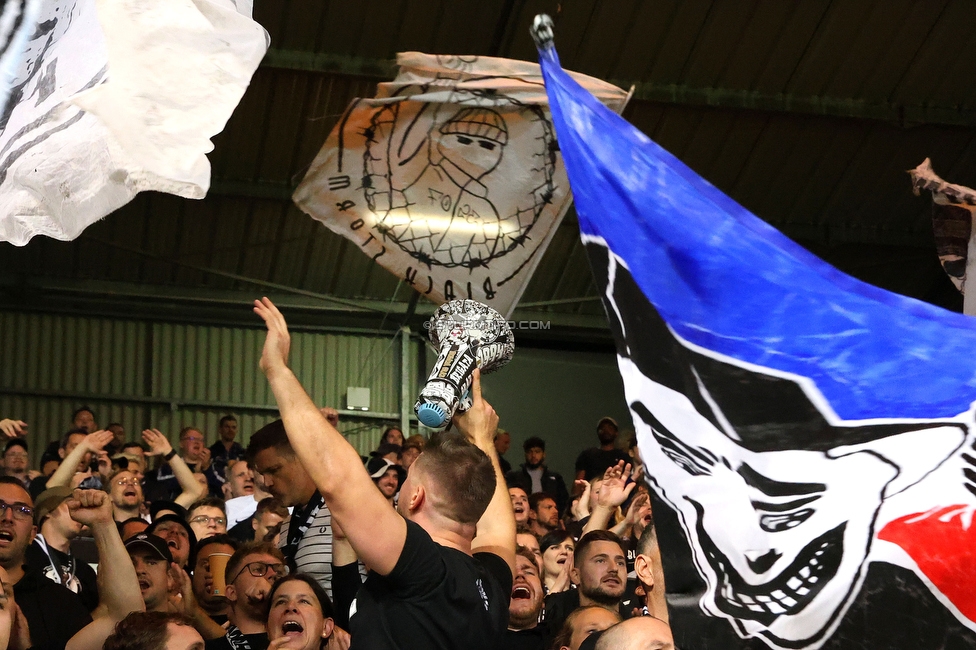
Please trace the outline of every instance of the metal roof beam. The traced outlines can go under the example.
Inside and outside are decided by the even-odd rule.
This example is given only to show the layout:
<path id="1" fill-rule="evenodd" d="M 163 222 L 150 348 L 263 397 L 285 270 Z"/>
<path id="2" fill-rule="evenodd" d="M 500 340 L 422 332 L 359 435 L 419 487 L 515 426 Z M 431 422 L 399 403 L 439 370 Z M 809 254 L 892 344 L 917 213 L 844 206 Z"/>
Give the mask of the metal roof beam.
<path id="1" fill-rule="evenodd" d="M 679 84 L 663 84 L 643 81 L 623 80 L 609 80 L 623 89 L 634 86 L 633 100 L 679 106 L 758 111 L 876 121 L 880 121 L 907 127 L 922 124 L 969 127 L 976 127 L 976 107 L 930 104 L 905 104 L 894 102 L 873 102 L 851 98 L 824 96 L 806 96 L 724 88 L 697 87 Z M 371 78 L 381 81 L 394 79 L 397 69 L 395 61 L 335 54 L 276 49 L 271 48 L 260 65 L 264 68 Z"/>

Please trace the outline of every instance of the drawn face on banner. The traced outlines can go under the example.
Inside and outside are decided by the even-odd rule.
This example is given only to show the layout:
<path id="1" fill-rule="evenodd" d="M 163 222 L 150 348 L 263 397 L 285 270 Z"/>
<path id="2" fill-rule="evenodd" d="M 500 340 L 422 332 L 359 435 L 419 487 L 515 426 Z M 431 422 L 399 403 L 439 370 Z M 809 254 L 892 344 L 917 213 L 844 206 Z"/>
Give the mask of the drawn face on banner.
<path id="1" fill-rule="evenodd" d="M 908 423 L 896 433 L 874 439 L 866 430 L 837 420 L 820 396 L 809 397 L 809 386 L 779 373 L 741 364 L 685 342 L 665 327 L 649 303 L 645 311 L 633 304 L 641 299 L 628 290 L 617 303 L 611 294 L 613 312 L 626 300 L 627 309 L 641 314 L 620 327 L 642 327 L 642 333 L 624 332 L 630 356 L 617 357 L 649 479 L 659 494 L 677 512 L 697 568 L 708 587 L 699 604 L 708 615 L 727 619 L 741 637 L 761 637 L 773 648 L 816 648 L 830 636 L 859 592 L 867 572 L 868 557 L 877 532 L 879 512 L 885 499 L 917 482 L 958 450 L 966 435 L 963 427 L 938 423 Z M 745 426 L 720 405 L 748 382 L 801 388 L 823 440 L 847 442 L 861 436 L 856 444 L 802 444 L 802 431 L 779 427 L 775 444 L 756 418 Z M 640 335 L 655 337 L 654 346 L 677 354 L 666 369 L 638 347 Z M 617 292 L 629 281 L 625 268 L 611 273 Z M 766 414 L 779 408 L 752 405 L 749 414 Z"/>
<path id="2" fill-rule="evenodd" d="M 693 549 L 696 563 L 709 588 L 701 604 L 710 615 L 728 618 L 743 636 L 761 635 L 774 641 L 809 641 L 823 635 L 841 615 L 858 591 L 865 574 L 865 561 L 874 533 L 874 522 L 889 482 L 898 474 L 897 466 L 867 450 L 848 452 L 775 451 L 756 453 L 739 446 L 694 410 L 690 403 L 676 405 L 682 398 L 646 379 L 628 360 L 620 359 L 621 369 L 628 368 L 624 379 L 642 451 L 657 487 L 679 512 Z M 662 403 L 674 403 L 670 413 L 661 413 Z M 644 406 L 654 400 L 656 418 Z"/>

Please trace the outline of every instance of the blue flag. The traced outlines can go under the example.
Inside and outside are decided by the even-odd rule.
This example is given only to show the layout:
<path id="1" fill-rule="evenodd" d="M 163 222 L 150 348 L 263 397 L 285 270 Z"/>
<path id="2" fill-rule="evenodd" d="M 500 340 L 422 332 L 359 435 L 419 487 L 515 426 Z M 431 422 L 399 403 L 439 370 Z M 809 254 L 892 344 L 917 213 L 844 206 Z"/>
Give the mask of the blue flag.
<path id="1" fill-rule="evenodd" d="M 976 505 L 976 453 L 973 449 L 974 402 L 976 398 L 976 320 L 861 283 L 826 264 L 747 211 L 586 92 L 561 69 L 552 40 L 542 36 L 540 58 L 559 146 L 567 169 L 581 231 L 617 345 L 619 365 L 652 492 L 669 594 L 694 595 L 693 605 L 671 607 L 676 646 L 683 648 L 896 648 L 976 646 L 976 589 L 976 528 L 970 526 Z"/>

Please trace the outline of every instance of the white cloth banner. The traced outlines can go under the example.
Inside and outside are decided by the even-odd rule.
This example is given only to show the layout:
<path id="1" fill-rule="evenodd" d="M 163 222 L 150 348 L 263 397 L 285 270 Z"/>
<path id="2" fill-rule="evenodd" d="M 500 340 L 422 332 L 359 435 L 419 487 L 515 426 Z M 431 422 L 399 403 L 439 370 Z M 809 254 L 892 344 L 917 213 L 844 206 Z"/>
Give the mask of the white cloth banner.
<path id="1" fill-rule="evenodd" d="M 269 43 L 266 31 L 251 19 L 251 0 L 51 0 L 43 3 L 36 30 L 26 44 L 26 52 L 12 83 L 9 101 L 0 118 L 0 240 L 24 246 L 35 234 L 70 241 L 86 227 L 130 201 L 140 191 L 153 190 L 195 199 L 204 198 L 210 184 L 210 166 L 205 154 L 214 148 L 209 138 L 221 131 L 241 98 Z"/>
<path id="2" fill-rule="evenodd" d="M 293 197 L 300 209 L 358 245 L 364 253 L 435 302 L 467 297 L 488 304 L 509 317 L 572 199 L 555 137 L 539 66 L 528 62 L 484 57 L 435 56 L 416 53 L 398 54 L 399 74 L 393 82 L 380 84 L 376 99 L 354 99 L 331 134 Z M 626 91 L 594 78 L 575 74 L 576 79 L 614 111 L 621 112 L 628 98 Z"/>

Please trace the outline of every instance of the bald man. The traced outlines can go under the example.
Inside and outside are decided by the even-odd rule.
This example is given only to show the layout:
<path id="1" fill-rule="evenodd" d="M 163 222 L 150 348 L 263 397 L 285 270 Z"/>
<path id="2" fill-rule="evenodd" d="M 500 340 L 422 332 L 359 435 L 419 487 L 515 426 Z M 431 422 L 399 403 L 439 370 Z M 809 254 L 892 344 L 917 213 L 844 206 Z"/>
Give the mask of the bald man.
<path id="1" fill-rule="evenodd" d="M 588 645 L 586 641 L 580 646 L 580 650 L 591 647 L 595 650 L 675 650 L 672 634 L 669 626 L 661 620 L 648 616 L 629 619 L 611 627 L 597 635 L 593 635 L 587 640 L 594 645 Z"/>

